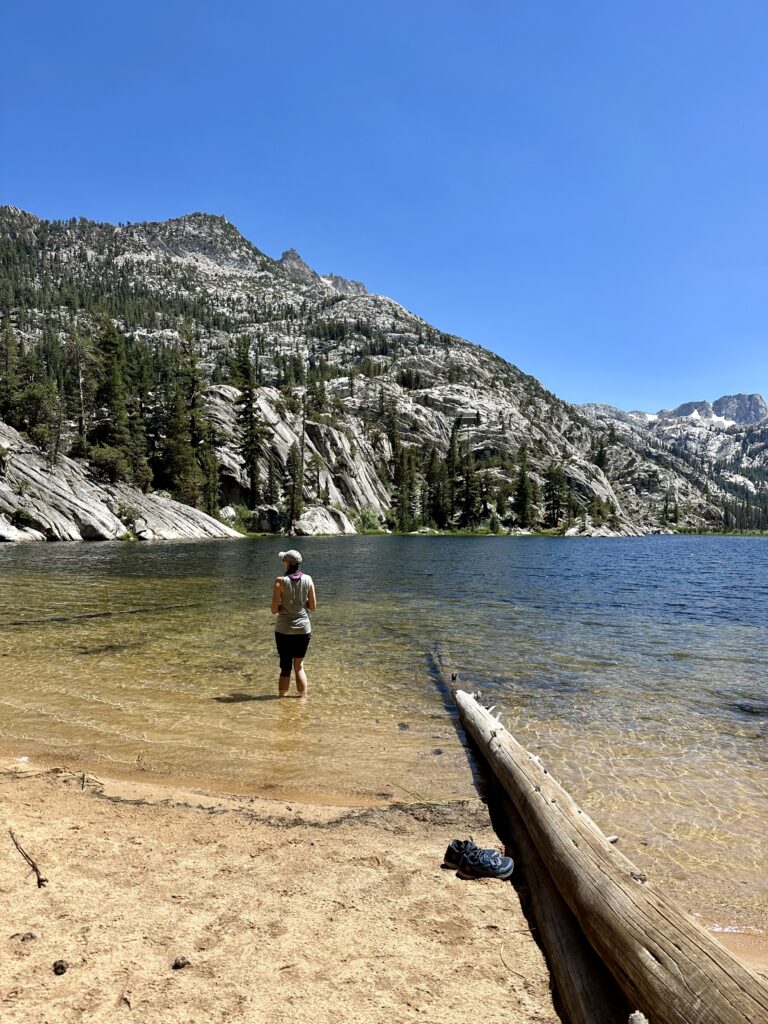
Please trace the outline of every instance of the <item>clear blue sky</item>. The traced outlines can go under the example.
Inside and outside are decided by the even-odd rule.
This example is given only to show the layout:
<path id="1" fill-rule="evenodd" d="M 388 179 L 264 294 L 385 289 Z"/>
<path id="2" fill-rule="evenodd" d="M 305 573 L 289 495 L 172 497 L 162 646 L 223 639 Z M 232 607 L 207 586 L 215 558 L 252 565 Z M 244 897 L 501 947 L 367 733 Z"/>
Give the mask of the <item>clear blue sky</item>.
<path id="1" fill-rule="evenodd" d="M 1 0 L 3 55 L 0 65 L 0 200 L 50 218 L 78 215 L 111 222 L 163 219 L 196 210 L 224 214 L 256 245 L 274 257 L 294 246 L 315 269 L 361 279 L 373 290 L 390 295 L 438 326 L 495 350 L 569 401 L 599 401 L 648 410 L 726 393 L 768 390 L 768 10 L 765 0 L 542 0 L 460 3 L 449 0 L 382 3 L 136 0 L 131 3 Z"/>

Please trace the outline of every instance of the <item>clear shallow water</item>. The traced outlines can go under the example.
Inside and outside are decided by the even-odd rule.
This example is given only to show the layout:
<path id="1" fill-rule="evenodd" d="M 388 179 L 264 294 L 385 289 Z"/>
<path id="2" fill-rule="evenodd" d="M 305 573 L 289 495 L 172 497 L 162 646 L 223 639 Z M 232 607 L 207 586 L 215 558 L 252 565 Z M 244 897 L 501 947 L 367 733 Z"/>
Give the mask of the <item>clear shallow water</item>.
<path id="1" fill-rule="evenodd" d="M 608 833 L 618 833 L 625 852 L 674 888 L 686 904 L 722 926 L 765 926 L 768 916 L 766 843 L 768 798 L 768 542 L 757 538 L 658 538 L 588 541 L 521 538 L 359 538 L 302 540 L 306 566 L 316 579 L 319 601 L 308 660 L 310 701 L 274 701 L 277 671 L 269 599 L 280 543 L 272 540 L 156 545 L 54 545 L 0 548 L 0 743 L 5 754 L 35 756 L 119 774 L 142 772 L 229 791 L 345 803 L 411 799 L 452 799 L 474 793 L 465 755 L 429 670 L 429 652 L 436 646 L 448 653 L 470 688 L 482 687 L 520 742 L 536 753 Z"/>

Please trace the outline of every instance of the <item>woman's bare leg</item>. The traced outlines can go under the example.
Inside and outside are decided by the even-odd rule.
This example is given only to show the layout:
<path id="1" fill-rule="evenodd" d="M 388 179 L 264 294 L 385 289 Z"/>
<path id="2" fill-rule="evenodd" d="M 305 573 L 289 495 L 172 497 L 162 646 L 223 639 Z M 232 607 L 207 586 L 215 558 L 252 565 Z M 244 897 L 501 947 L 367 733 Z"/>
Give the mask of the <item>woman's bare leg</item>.
<path id="1" fill-rule="evenodd" d="M 279 682 L 278 684 L 280 697 L 285 697 L 289 689 L 290 685 L 290 674 L 286 675 L 281 674 L 279 678 Z"/>
<path id="2" fill-rule="evenodd" d="M 292 660 L 296 679 L 297 690 L 300 696 L 306 696 L 308 682 L 306 673 L 303 667 L 303 658 L 296 658 Z"/>

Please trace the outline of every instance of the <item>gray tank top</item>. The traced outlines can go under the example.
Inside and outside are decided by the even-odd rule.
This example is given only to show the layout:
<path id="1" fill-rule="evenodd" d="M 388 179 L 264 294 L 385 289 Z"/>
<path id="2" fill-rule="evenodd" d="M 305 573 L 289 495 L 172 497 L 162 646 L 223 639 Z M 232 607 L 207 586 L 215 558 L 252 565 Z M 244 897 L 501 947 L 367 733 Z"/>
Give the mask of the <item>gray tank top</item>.
<path id="1" fill-rule="evenodd" d="M 281 602 L 275 625 L 275 631 L 282 634 L 311 634 L 311 624 L 306 608 L 309 593 L 312 582 L 311 576 L 304 574 L 296 581 L 287 576 L 282 576 L 283 586 Z"/>

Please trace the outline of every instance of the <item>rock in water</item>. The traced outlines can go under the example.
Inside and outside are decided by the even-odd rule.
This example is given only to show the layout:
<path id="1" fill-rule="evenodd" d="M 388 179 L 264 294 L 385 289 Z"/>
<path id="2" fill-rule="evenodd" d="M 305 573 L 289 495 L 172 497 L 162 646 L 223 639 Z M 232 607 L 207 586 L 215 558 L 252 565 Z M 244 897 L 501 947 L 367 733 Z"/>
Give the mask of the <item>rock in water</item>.
<path id="1" fill-rule="evenodd" d="M 294 530 L 297 536 L 331 535 L 354 535 L 356 531 L 346 514 L 337 509 L 333 509 L 320 506 L 313 506 L 305 510 L 301 518 L 294 523 Z"/>

